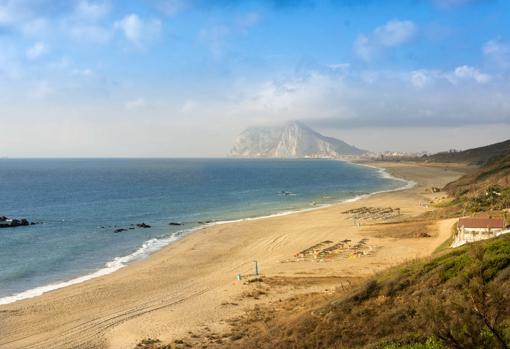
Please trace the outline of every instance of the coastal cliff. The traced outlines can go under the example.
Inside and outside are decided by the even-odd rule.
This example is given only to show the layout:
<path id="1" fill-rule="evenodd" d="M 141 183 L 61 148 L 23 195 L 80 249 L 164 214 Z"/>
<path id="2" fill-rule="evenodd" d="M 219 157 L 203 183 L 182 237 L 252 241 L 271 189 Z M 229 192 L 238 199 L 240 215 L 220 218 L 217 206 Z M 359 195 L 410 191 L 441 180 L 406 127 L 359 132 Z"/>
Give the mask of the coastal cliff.
<path id="1" fill-rule="evenodd" d="M 333 158 L 345 156 L 354 156 L 366 153 L 366 151 L 334 138 L 324 136 L 313 130 L 300 122 L 293 121 L 287 123 L 281 127 L 255 127 L 249 128 L 244 131 L 238 136 L 232 149 L 230 155 L 234 157 L 253 157 L 276 158 L 302 158 L 306 157 L 329 158 Z"/>

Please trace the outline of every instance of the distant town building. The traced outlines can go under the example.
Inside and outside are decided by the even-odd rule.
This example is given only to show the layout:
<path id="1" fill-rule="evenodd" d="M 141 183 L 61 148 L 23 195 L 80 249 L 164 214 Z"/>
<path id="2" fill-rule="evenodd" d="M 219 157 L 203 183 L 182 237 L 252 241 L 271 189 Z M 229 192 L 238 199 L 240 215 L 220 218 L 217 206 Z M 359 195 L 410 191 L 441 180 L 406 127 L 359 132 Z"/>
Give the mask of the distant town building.
<path id="1" fill-rule="evenodd" d="M 417 152 L 409 152 L 387 151 L 382 152 L 369 152 L 364 154 L 359 158 L 369 160 L 388 161 L 403 160 L 416 160 L 428 155 L 429 155 L 427 151 Z"/>
<path id="2" fill-rule="evenodd" d="M 506 221 L 502 218 L 460 218 L 457 227 L 457 233 L 454 245 L 459 246 L 465 243 L 473 242 L 492 238 L 506 232 Z"/>

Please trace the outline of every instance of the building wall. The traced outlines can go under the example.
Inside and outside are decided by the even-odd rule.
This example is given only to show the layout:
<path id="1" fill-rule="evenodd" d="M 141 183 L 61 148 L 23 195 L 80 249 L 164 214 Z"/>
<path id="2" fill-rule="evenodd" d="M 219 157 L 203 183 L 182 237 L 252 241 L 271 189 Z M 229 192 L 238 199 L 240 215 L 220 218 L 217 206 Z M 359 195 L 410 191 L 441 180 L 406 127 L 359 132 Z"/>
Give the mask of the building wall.
<path id="1" fill-rule="evenodd" d="M 483 240 L 495 237 L 498 232 L 502 231 L 502 229 L 475 228 L 466 228 L 462 226 L 458 230 L 458 239 L 467 242 L 474 242 Z"/>

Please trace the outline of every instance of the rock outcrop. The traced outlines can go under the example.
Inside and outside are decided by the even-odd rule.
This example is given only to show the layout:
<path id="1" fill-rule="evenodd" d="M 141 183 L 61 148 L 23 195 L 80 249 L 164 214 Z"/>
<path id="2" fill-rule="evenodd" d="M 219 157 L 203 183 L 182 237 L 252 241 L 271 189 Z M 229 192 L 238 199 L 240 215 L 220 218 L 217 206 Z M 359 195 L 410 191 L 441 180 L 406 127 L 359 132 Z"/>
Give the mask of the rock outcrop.
<path id="1" fill-rule="evenodd" d="M 9 218 L 5 216 L 0 216 L 0 228 L 10 228 L 23 226 L 27 226 L 37 224 L 34 222 L 29 222 L 26 218 L 18 219 Z"/>
<path id="2" fill-rule="evenodd" d="M 277 158 L 303 158 L 307 157 L 324 158 L 336 158 L 346 156 L 355 156 L 364 154 L 366 151 L 355 147 L 335 138 L 323 136 L 300 122 L 293 121 L 286 124 L 282 127 L 257 127 L 249 128 L 243 132 L 238 136 L 232 149 L 230 155 L 234 157 L 254 157 Z"/>

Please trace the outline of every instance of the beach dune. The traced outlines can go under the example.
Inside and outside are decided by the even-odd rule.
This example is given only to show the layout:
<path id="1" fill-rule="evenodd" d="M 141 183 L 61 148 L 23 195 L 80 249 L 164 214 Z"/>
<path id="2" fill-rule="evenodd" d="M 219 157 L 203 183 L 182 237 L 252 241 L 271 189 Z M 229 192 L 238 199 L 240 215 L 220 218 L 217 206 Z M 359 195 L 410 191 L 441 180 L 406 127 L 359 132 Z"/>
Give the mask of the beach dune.
<path id="1" fill-rule="evenodd" d="M 193 233 L 150 256 L 112 274 L 44 294 L 38 297 L 0 306 L 0 348 L 133 348 L 141 339 L 149 337 L 169 341 L 208 329 L 217 332 L 229 330 L 227 320 L 236 316 L 260 300 L 242 296 L 249 290 L 243 279 L 253 277 L 256 259 L 263 277 L 296 278 L 330 278 L 333 285 L 343 279 L 365 277 L 403 261 L 429 255 L 449 237 L 453 220 L 438 221 L 428 238 L 410 237 L 399 238 L 371 233 L 372 227 L 364 223 L 359 226 L 350 215 L 341 213 L 347 210 L 362 207 L 389 207 L 400 208 L 401 218 L 410 218 L 432 209 L 423 203 L 444 194 L 431 192 L 430 187 L 441 187 L 462 175 L 462 167 L 404 163 L 378 164 L 385 167 L 392 175 L 417 182 L 416 186 L 410 189 L 373 195 L 356 201 L 289 215 L 215 225 Z M 337 242 L 350 239 L 353 243 L 363 240 L 370 248 L 370 255 L 357 257 L 353 256 L 321 260 L 314 257 L 299 259 L 296 254 L 316 244 L 326 241 Z M 281 288 L 275 297 L 285 298 L 295 292 L 302 292 L 316 286 L 303 284 L 301 288 Z"/>

